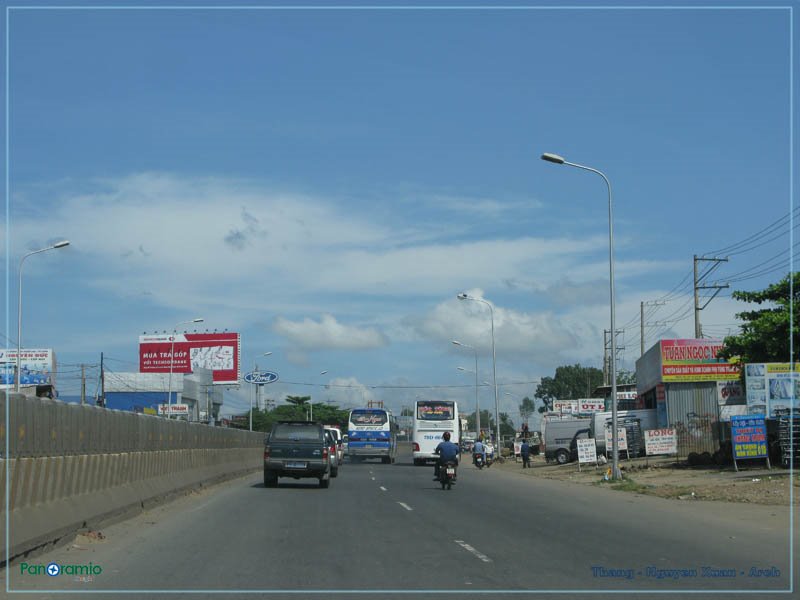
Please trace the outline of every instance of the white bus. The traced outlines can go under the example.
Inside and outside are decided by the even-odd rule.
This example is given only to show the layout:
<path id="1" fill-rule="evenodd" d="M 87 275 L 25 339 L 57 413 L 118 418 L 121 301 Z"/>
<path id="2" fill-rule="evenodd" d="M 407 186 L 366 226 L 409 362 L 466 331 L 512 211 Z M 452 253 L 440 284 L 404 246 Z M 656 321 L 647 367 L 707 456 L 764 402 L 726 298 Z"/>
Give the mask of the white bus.
<path id="1" fill-rule="evenodd" d="M 348 421 L 348 455 L 351 462 L 357 462 L 366 458 L 380 458 L 384 464 L 394 463 L 396 458 L 397 432 L 398 428 L 396 420 L 390 411 L 382 408 L 360 408 L 351 410 Z"/>
<path id="2" fill-rule="evenodd" d="M 414 465 L 422 465 L 431 460 L 438 458 L 434 451 L 437 445 L 442 441 L 442 437 L 445 431 L 450 432 L 450 441 L 459 445 L 461 425 L 459 417 L 457 403 L 450 400 L 417 400 L 413 417 L 412 428 L 412 453 Z"/>

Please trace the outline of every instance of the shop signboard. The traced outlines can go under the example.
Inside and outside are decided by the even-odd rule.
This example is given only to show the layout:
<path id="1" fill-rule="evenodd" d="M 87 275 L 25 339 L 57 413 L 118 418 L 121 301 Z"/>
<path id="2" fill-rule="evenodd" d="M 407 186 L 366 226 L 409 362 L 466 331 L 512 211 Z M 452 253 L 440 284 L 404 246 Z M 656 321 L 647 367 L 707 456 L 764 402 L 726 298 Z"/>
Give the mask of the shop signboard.
<path id="1" fill-rule="evenodd" d="M 240 337 L 237 332 L 213 333 L 145 335 L 139 337 L 139 372 L 144 373 L 190 373 L 199 368 L 212 370 L 214 384 L 235 385 L 239 383 L 240 375 L 239 367 L 240 345 Z"/>
<path id="2" fill-rule="evenodd" d="M 662 429 L 644 430 L 644 437 L 646 452 L 647 455 L 677 454 L 677 441 L 676 430 L 673 428 L 660 428 Z"/>
<path id="3" fill-rule="evenodd" d="M 627 451 L 627 435 L 625 427 L 618 426 L 618 432 L 617 436 L 618 442 L 618 451 Z M 612 432 L 612 428 L 611 424 L 607 424 L 605 428 L 605 432 L 606 454 L 612 452 L 613 447 Z"/>
<path id="4" fill-rule="evenodd" d="M 795 363 L 793 371 L 791 363 L 747 363 L 745 367 L 747 413 L 753 415 L 765 415 L 769 418 L 775 418 L 792 410 L 796 411 L 800 410 L 800 363 Z"/>
<path id="5" fill-rule="evenodd" d="M 167 416 L 188 416 L 189 412 L 189 406 L 186 404 L 162 404 L 158 405 L 158 415 Z"/>
<path id="6" fill-rule="evenodd" d="M 673 340 L 661 340 L 661 376 L 662 382 L 681 382 L 724 381 L 736 379 L 739 374 L 739 366 L 717 357 L 717 354 L 724 344 L 718 340 L 694 339 L 675 339 Z"/>
<path id="7" fill-rule="evenodd" d="M 747 410 L 746 399 L 740 379 L 726 381 L 717 381 L 717 395 L 720 421 L 730 421 L 730 418 L 735 415 L 743 415 L 747 414 Z"/>

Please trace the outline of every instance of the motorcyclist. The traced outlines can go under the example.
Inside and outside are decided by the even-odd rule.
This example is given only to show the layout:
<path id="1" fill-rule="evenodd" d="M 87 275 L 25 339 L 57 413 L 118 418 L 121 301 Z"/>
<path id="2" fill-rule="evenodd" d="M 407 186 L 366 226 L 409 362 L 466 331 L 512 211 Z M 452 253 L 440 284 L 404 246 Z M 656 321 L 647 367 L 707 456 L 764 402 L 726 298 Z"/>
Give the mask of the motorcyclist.
<path id="1" fill-rule="evenodd" d="M 473 462 L 475 455 L 480 454 L 482 455 L 483 463 L 486 464 L 486 449 L 483 443 L 479 440 L 473 445 Z"/>
<path id="2" fill-rule="evenodd" d="M 439 456 L 435 464 L 434 477 L 434 481 L 439 481 L 440 466 L 450 461 L 458 462 L 459 449 L 458 445 L 450 441 L 450 432 L 444 432 L 443 436 L 443 441 L 438 444 L 433 452 Z"/>

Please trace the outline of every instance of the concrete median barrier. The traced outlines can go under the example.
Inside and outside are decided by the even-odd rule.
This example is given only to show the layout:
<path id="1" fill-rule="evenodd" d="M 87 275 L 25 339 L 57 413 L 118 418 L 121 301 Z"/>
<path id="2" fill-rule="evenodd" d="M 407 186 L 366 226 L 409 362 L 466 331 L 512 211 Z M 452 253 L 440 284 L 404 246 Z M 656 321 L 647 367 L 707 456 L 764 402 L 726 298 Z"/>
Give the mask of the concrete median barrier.
<path id="1" fill-rule="evenodd" d="M 8 553 L 4 542 L 0 560 L 4 563 L 70 539 L 82 528 L 96 528 L 128 517 L 167 499 L 194 489 L 246 474 L 260 468 L 263 449 L 263 434 L 207 426 L 92 407 L 76 407 L 50 400 L 0 392 L 0 410 L 4 421 L 8 409 L 9 426 L 0 426 L 0 483 L 8 494 L 0 515 L 0 539 L 5 541 L 6 514 L 8 510 L 9 536 Z"/>

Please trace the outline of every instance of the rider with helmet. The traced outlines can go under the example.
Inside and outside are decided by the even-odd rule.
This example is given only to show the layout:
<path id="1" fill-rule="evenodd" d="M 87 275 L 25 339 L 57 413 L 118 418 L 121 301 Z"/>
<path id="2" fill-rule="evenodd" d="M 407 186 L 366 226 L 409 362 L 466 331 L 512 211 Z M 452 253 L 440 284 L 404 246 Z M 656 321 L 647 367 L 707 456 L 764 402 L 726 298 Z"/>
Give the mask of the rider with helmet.
<path id="1" fill-rule="evenodd" d="M 444 432 L 443 436 L 443 441 L 438 444 L 434 451 L 438 456 L 435 466 L 434 476 L 434 480 L 438 482 L 440 465 L 446 464 L 448 461 L 458 462 L 459 449 L 458 445 L 450 441 L 450 432 Z"/>

